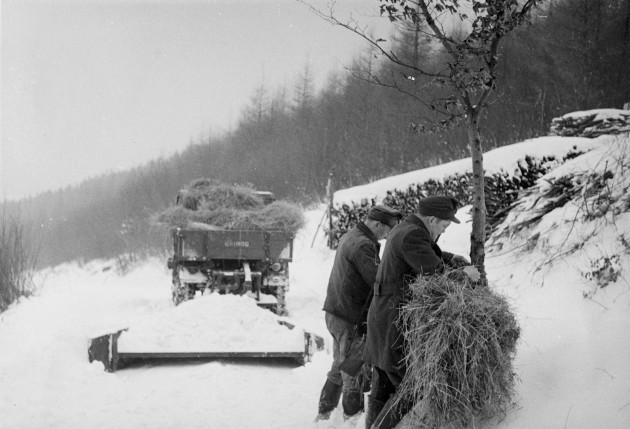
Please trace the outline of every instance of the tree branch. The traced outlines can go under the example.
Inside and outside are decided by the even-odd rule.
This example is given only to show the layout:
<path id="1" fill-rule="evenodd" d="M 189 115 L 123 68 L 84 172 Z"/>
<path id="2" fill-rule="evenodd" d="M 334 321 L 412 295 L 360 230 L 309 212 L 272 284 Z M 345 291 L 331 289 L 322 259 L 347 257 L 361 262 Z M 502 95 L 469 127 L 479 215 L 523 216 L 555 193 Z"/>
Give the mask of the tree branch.
<path id="1" fill-rule="evenodd" d="M 304 0 L 297 0 L 299 1 L 307 6 L 311 11 L 324 20 L 332 24 L 346 29 L 356 34 L 365 40 L 387 59 L 394 64 L 408 68 L 421 75 L 429 77 L 438 77 L 445 78 L 447 76 L 430 72 L 421 68 L 416 65 L 411 65 L 399 59 L 394 52 L 386 50 L 379 44 L 385 40 L 381 39 L 375 39 L 366 32 L 366 27 L 361 28 L 357 22 L 351 18 L 348 22 L 339 21 L 334 15 L 334 3 L 330 4 L 328 13 L 325 13 L 313 6 Z"/>
<path id="2" fill-rule="evenodd" d="M 348 68 L 347 69 L 353 77 L 359 80 L 378 85 L 387 88 L 393 89 L 417 101 L 423 105 L 428 109 L 440 114 L 450 117 L 454 115 L 446 110 L 438 109 L 432 102 L 431 104 L 414 93 L 407 90 L 398 85 L 395 79 L 392 76 L 392 82 L 388 82 L 384 81 L 376 75 L 370 72 L 359 70 L 369 78 L 360 75 L 354 69 Z M 448 98 L 440 99 L 435 99 L 434 97 L 433 102 L 445 102 L 449 100 Z M 429 122 L 431 120 L 425 117 Z"/>

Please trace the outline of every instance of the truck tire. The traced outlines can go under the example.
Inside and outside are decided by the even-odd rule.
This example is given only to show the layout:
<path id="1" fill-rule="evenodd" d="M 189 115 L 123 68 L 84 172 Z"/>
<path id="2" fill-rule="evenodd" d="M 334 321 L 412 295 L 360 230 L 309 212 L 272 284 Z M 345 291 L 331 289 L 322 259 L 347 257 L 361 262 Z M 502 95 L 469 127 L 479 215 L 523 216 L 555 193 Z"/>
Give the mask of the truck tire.
<path id="1" fill-rule="evenodd" d="M 182 302 L 188 300 L 192 298 L 190 288 L 186 283 L 181 283 L 179 276 L 174 269 L 173 275 L 172 290 L 172 300 L 176 306 Z"/>
<path id="2" fill-rule="evenodd" d="M 285 295 L 286 291 L 284 287 L 277 287 L 275 297 L 276 295 L 277 303 L 273 309 L 275 314 L 282 316 L 286 316 L 288 313 L 286 309 L 286 304 Z"/>

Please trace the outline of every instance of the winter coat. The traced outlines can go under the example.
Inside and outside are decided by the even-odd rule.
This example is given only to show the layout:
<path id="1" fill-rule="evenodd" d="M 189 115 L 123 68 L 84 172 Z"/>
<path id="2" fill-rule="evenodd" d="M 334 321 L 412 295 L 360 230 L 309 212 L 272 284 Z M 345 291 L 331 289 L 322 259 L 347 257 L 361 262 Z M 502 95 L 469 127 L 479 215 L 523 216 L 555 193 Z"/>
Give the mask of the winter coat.
<path id="1" fill-rule="evenodd" d="M 364 330 L 367 313 L 367 303 L 370 298 L 380 260 L 379 256 L 380 246 L 375 236 L 362 221 L 354 227 L 342 237 L 338 247 L 328 284 L 326 297 L 323 310 L 332 314 L 354 325 L 363 325 Z"/>
<path id="2" fill-rule="evenodd" d="M 405 304 L 409 294 L 409 285 L 419 274 L 428 275 L 443 272 L 445 263 L 452 259 L 453 254 L 442 251 L 432 239 L 428 230 L 420 218 L 411 214 L 406 218 L 389 233 L 383 254 L 383 259 L 379 267 L 374 287 L 374 295 L 369 309 L 367 321 L 368 328 L 366 346 L 364 357 L 365 361 L 385 371 L 404 375 L 404 348 L 402 330 L 398 323 L 401 307 Z"/>

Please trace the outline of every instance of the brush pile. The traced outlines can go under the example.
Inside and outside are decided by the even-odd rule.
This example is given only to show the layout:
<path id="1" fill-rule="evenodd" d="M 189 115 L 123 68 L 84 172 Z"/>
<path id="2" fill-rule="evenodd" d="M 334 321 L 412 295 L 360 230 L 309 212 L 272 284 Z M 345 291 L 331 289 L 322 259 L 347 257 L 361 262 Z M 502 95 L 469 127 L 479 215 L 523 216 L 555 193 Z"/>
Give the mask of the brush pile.
<path id="1" fill-rule="evenodd" d="M 410 415 L 415 427 L 442 427 L 466 427 L 478 421 L 502 415 L 510 404 L 514 392 L 515 376 L 512 364 L 520 331 L 515 318 L 505 298 L 482 286 L 473 287 L 465 281 L 456 279 L 452 272 L 443 275 L 419 276 L 411 286 L 411 299 L 403 308 L 401 314 L 406 345 L 406 359 L 407 373 L 400 387 L 400 400 L 410 401 L 416 406 Z"/>
<path id="2" fill-rule="evenodd" d="M 274 201 L 266 205 L 264 199 L 253 187 L 244 185 L 229 185 L 204 179 L 192 181 L 180 194 L 180 201 L 178 205 L 167 208 L 153 217 L 153 223 L 159 226 L 206 229 L 249 230 L 280 230 L 295 234 L 304 224 L 304 219 L 301 207 L 296 204 L 284 201 Z"/>

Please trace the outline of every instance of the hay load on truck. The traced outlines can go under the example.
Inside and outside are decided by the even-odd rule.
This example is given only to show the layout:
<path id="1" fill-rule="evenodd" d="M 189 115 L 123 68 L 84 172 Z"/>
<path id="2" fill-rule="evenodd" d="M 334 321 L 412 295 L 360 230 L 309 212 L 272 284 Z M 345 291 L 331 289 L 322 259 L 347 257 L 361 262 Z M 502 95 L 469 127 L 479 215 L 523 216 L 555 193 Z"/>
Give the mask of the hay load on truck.
<path id="1" fill-rule="evenodd" d="M 173 251 L 168 261 L 168 268 L 172 270 L 172 297 L 176 305 L 193 298 L 199 294 L 212 293 L 248 295 L 255 299 L 258 305 L 269 309 L 279 315 L 286 315 L 286 294 L 289 289 L 289 265 L 293 257 L 293 240 L 296 232 L 303 224 L 301 210 L 293 204 L 276 200 L 271 192 L 257 191 L 250 187 L 219 184 L 199 179 L 178 193 L 175 206 L 162 215 L 161 221 L 170 223 Z"/>

